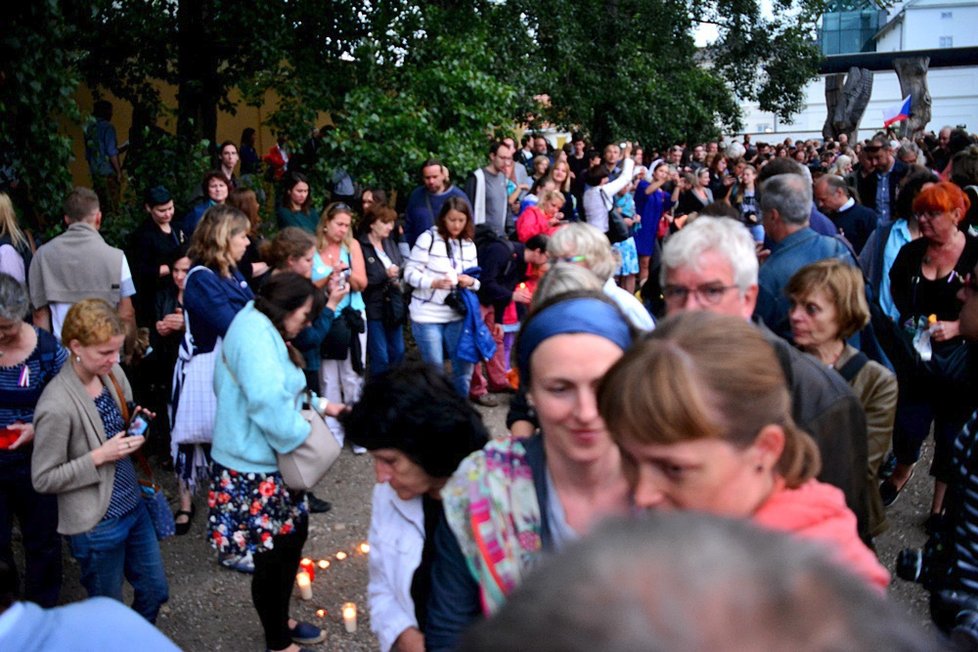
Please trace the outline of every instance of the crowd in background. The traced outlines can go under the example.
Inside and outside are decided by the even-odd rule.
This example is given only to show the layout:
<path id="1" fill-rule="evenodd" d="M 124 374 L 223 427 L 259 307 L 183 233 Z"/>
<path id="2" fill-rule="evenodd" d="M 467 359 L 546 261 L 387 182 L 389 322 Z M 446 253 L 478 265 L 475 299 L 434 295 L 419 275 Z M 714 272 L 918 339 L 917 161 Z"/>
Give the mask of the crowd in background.
<path id="1" fill-rule="evenodd" d="M 0 559 L 13 570 L 12 521 L 17 518 L 25 547 L 23 597 L 48 609 L 58 604 L 64 536 L 89 595 L 121 599 L 124 578 L 134 589 L 133 609 L 152 624 L 169 593 L 157 538 L 189 533 L 206 492 L 206 534 L 222 567 L 253 575 L 252 596 L 270 650 L 294 650 L 323 641 L 322 629 L 289 617 L 289 601 L 311 514 L 329 511 L 329 501 L 286 485 L 276 458 L 298 447 L 312 431 L 307 412 L 317 412 L 340 448 L 372 454 L 377 476 L 370 535 L 370 622 L 385 650 L 483 649 L 463 632 L 485 615 L 520 620 L 505 605 L 547 554 L 568 549 L 610 517 L 669 507 L 746 520 L 811 544 L 845 572 L 835 590 L 882 614 L 889 574 L 873 553 L 873 539 L 890 527 L 885 514 L 913 478 L 925 439 L 934 434 L 933 495 L 924 523 L 932 538 L 916 567 L 898 569 L 903 578 L 924 580 L 939 629 L 978 637 L 978 584 L 970 562 L 978 555 L 978 495 L 971 486 L 975 399 L 975 270 L 978 260 L 978 146 L 965 130 L 948 128 L 916 142 L 883 131 L 857 143 L 839 139 L 686 143 L 658 149 L 623 140 L 596 147 L 576 133 L 562 148 L 540 133 L 502 138 L 487 145 L 487 162 L 457 185 L 441 159 L 418 164 L 418 185 L 409 194 L 362 186 L 335 161 L 330 187 L 316 187 L 311 173 L 321 154 L 315 137 L 296 152 L 282 136 L 264 157 L 254 150 L 254 129 L 220 145 L 197 197 L 186 203 L 160 184 L 143 190 L 146 217 L 120 250 L 98 235 L 120 169 L 110 134 L 98 131 L 90 144 L 95 191 L 76 187 L 64 201 L 65 232 L 40 246 L 22 230 L 7 195 L 0 195 Z M 162 515 L 144 450 L 156 454 L 155 471 L 177 474 L 176 510 Z M 490 438 L 474 405 L 490 407 L 507 404 L 507 438 Z"/>

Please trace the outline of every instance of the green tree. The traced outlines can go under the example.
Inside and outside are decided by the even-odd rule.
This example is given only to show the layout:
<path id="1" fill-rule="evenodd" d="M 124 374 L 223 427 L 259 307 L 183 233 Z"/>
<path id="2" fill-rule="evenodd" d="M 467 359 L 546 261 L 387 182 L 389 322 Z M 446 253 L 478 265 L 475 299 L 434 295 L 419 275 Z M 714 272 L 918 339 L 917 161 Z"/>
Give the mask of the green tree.
<path id="1" fill-rule="evenodd" d="M 78 78 L 72 63 L 77 54 L 71 47 L 73 31 L 55 0 L 39 2 L 17 2 L 5 7 L 5 28 L 0 35 L 0 160 L 19 181 L 16 187 L 8 187 L 27 223 L 36 229 L 60 219 L 62 201 L 71 184 L 68 165 L 72 152 L 72 139 L 59 129 L 58 120 L 63 117 L 76 121 L 81 118 L 72 97 L 78 85 Z"/>

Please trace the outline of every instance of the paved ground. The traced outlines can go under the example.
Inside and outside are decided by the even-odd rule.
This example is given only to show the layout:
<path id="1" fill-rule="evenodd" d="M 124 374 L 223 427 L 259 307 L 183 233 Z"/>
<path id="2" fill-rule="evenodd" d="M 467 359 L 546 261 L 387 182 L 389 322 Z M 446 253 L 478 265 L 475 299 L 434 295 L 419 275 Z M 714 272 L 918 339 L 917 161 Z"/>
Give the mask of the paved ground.
<path id="1" fill-rule="evenodd" d="M 356 547 L 367 539 L 373 473 L 369 455 L 355 456 L 346 450 L 316 493 L 334 503 L 332 513 L 312 516 L 310 537 L 305 549 L 308 558 L 330 560 L 329 569 L 317 573 L 312 601 L 293 600 L 293 615 L 325 626 L 329 637 L 320 649 L 343 651 L 377 650 L 376 640 L 370 632 L 366 603 L 367 559 Z M 189 535 L 162 542 L 165 564 L 170 581 L 171 599 L 157 625 L 187 652 L 200 650 L 257 651 L 264 649 L 261 629 L 250 599 L 250 577 L 219 568 L 203 535 L 205 507 L 202 497 L 198 499 L 198 515 Z M 880 556 L 890 569 L 897 551 L 907 546 L 920 546 L 925 539 L 921 524 L 929 507 L 931 486 L 925 473 L 917 473 L 910 487 L 891 510 L 893 526 L 878 542 Z M 919 587 L 896 579 L 889 593 L 919 622 L 928 623 L 926 595 Z M 78 568 L 67 556 L 63 600 L 72 601 L 85 597 L 78 581 Z M 345 632 L 340 615 L 341 605 L 352 601 L 359 607 L 359 627 L 355 634 Z M 481 409 L 494 434 L 504 433 L 505 397 L 501 408 Z M 337 552 L 346 552 L 347 558 L 339 561 Z M 324 616 L 316 615 L 322 608 Z"/>

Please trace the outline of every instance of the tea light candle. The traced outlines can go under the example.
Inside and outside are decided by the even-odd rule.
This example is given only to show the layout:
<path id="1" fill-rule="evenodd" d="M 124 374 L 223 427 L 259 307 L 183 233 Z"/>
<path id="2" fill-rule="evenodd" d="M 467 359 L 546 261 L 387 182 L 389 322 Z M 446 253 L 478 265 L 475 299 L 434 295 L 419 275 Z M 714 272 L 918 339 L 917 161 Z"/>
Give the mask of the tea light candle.
<path id="1" fill-rule="evenodd" d="M 316 615 L 319 618 L 325 618 L 327 614 L 327 610 L 321 608 L 315 611 Z"/>
<path id="2" fill-rule="evenodd" d="M 343 551 L 340 551 L 335 554 L 336 559 L 341 561 L 347 558 L 347 553 Z"/>
<path id="3" fill-rule="evenodd" d="M 304 571 L 300 571 L 295 578 L 300 591 L 300 595 L 303 600 L 311 600 L 312 596 L 311 579 L 309 574 Z"/>
<path id="4" fill-rule="evenodd" d="M 321 570 L 325 570 L 330 567 L 330 562 L 327 560 L 323 559 L 318 562 L 318 566 Z"/>
<path id="5" fill-rule="evenodd" d="M 345 628 L 348 633 L 355 633 L 357 628 L 357 608 L 355 604 L 351 602 L 343 603 L 342 610 L 342 615 Z"/>
<path id="6" fill-rule="evenodd" d="M 299 566 L 302 571 L 308 574 L 310 581 L 315 581 L 315 565 L 312 559 L 307 558 L 303 558 L 300 562 Z"/>
<path id="7" fill-rule="evenodd" d="M 359 545 L 359 551 L 364 554 L 368 554 L 370 551 L 370 546 L 368 542 L 364 542 L 360 544 Z"/>

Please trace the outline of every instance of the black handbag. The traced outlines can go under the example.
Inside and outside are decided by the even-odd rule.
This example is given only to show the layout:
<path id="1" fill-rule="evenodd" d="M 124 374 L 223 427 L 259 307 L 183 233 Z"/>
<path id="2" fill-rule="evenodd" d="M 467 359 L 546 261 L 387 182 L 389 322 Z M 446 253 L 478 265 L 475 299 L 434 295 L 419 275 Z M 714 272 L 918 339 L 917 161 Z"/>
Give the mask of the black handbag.
<path id="1" fill-rule="evenodd" d="M 404 324 L 406 317 L 406 308 L 405 299 L 398 283 L 392 281 L 388 281 L 385 286 L 383 292 L 383 302 L 382 321 L 387 328 L 394 328 Z"/>
<path id="2" fill-rule="evenodd" d="M 608 212 L 608 230 L 605 234 L 612 245 L 627 240 L 630 235 L 628 226 L 626 225 L 623 217 L 613 209 Z"/>
<path id="3" fill-rule="evenodd" d="M 467 306 L 461 294 L 462 290 L 456 286 L 449 293 L 444 300 L 444 304 L 462 316 L 467 315 Z"/>

